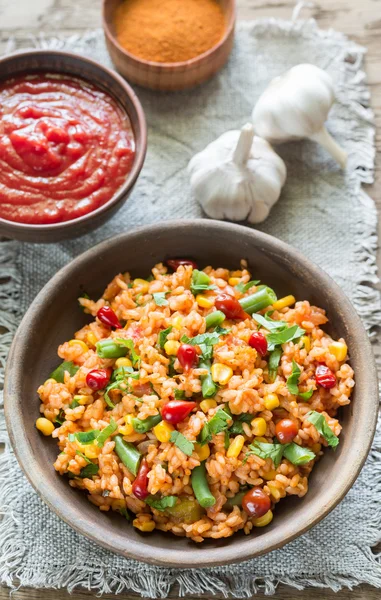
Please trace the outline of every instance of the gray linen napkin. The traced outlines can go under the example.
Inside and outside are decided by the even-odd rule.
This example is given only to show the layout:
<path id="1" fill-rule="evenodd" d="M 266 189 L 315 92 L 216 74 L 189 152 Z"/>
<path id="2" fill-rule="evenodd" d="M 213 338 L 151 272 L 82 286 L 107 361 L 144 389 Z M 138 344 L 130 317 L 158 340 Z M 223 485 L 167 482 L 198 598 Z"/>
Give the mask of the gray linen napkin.
<path id="1" fill-rule="evenodd" d="M 78 254 L 101 240 L 140 225 L 174 217 L 187 218 L 201 216 L 201 211 L 190 195 L 186 167 L 191 156 L 227 129 L 238 128 L 248 120 L 256 99 L 272 77 L 300 62 L 310 62 L 328 70 L 335 82 L 338 100 L 329 119 L 329 128 L 349 154 L 349 168 L 345 176 L 325 152 L 311 142 L 287 144 L 278 149 L 288 167 L 288 179 L 280 200 L 261 229 L 294 245 L 329 272 L 351 299 L 369 330 L 381 320 L 380 299 L 370 284 L 377 282 L 375 262 L 376 240 L 376 211 L 373 201 L 359 188 L 362 182 L 371 183 L 374 153 L 372 115 L 362 69 L 363 49 L 336 32 L 319 30 L 314 21 L 265 21 L 238 24 L 235 47 L 229 63 L 220 74 L 203 86 L 187 92 L 158 95 L 145 90 L 137 90 L 147 116 L 149 131 L 148 155 L 142 174 L 131 197 L 121 211 L 101 229 L 76 240 L 50 246 L 6 242 L 0 245 L 0 278 L 7 277 L 0 290 L 4 310 L 0 319 L 12 331 L 1 339 L 0 361 L 4 359 L 9 342 L 18 320 L 43 284 L 61 267 Z M 166 597 L 174 583 L 178 584 L 182 595 L 218 592 L 237 597 L 249 596 L 260 589 L 272 594 L 279 581 L 301 588 L 306 586 L 329 587 L 335 590 L 365 582 L 381 587 L 381 565 L 370 549 L 380 539 L 381 513 L 377 500 L 381 495 L 380 430 L 371 454 L 356 484 L 344 500 L 325 520 L 304 536 L 271 554 L 237 565 L 201 570 L 178 570 L 155 567 L 122 558 L 100 548 L 77 534 L 55 516 L 39 499 L 23 476 L 9 447 L 4 423 L 0 420 L 0 440 L 6 443 L 6 452 L 0 456 L 0 510 L 4 515 L 0 528 L 0 581 L 9 585 L 74 588 L 81 586 L 101 592 L 133 590 L 146 597 Z M 66 40 L 34 40 L 35 45 L 74 49 L 110 65 L 101 32 L 91 32 L 85 37 Z"/>

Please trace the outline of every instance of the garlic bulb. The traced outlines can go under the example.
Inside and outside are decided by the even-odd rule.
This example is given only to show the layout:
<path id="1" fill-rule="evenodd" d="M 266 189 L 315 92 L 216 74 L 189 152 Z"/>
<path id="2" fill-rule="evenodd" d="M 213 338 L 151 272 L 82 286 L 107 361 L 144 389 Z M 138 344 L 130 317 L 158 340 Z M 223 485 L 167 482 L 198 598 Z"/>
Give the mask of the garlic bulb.
<path id="1" fill-rule="evenodd" d="M 321 144 L 343 168 L 347 165 L 347 154 L 330 135 L 324 126 L 330 109 L 335 99 L 332 78 L 323 70 L 311 64 L 301 64 L 292 68 L 283 75 L 273 79 L 260 97 L 252 113 L 252 118 L 256 133 L 271 143 L 280 143 L 295 139 L 308 138 Z"/>
<path id="2" fill-rule="evenodd" d="M 191 186 L 205 212 L 212 218 L 239 221 L 247 219 L 252 223 L 262 222 L 268 215 L 272 206 L 276 203 L 286 179 L 286 168 L 283 161 L 265 140 L 254 135 L 254 128 L 249 122 L 240 130 L 228 131 L 211 143 L 202 151 L 194 156 L 189 163 L 188 169 L 191 179 Z"/>

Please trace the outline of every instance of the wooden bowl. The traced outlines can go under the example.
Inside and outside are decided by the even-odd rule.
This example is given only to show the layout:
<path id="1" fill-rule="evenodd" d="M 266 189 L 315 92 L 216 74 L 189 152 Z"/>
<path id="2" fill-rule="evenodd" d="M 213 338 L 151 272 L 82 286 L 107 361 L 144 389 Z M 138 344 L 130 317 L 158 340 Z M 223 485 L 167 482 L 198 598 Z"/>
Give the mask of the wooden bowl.
<path id="1" fill-rule="evenodd" d="M 26 475 L 43 500 L 69 525 L 98 544 L 125 556 L 159 565 L 183 568 L 204 567 L 242 561 L 276 549 L 304 533 L 326 516 L 342 499 L 356 479 L 369 451 L 375 430 L 378 407 L 378 392 L 376 370 L 369 341 L 359 317 L 341 290 L 327 274 L 294 249 L 277 239 L 249 228 L 210 220 L 185 220 L 164 222 L 119 235 L 96 246 L 78 257 L 56 274 L 37 296 L 24 318 L 15 337 L 7 363 L 5 389 L 5 409 L 8 428 L 14 450 Z M 337 451 L 328 449 L 312 471 L 308 492 L 304 498 L 288 497 L 277 505 L 274 520 L 269 526 L 247 536 L 237 532 L 233 537 L 196 544 L 189 540 L 155 530 L 152 534 L 141 534 L 119 515 L 101 512 L 89 502 L 83 492 L 69 487 L 67 479 L 57 474 L 53 467 L 58 451 L 56 441 L 42 436 L 34 427 L 40 403 L 36 393 L 38 387 L 57 364 L 57 347 L 89 320 L 78 308 L 77 298 L 83 289 L 96 299 L 116 273 L 128 270 L 135 277 L 147 276 L 154 264 L 168 258 L 182 256 L 193 257 L 202 267 L 209 265 L 237 268 L 241 258 L 246 258 L 254 276 L 273 287 L 280 296 L 291 293 L 326 309 L 330 320 L 328 331 L 333 335 L 346 338 L 351 364 L 355 371 L 356 384 L 351 404 L 343 408 L 340 417 L 343 428 Z"/>
<path id="2" fill-rule="evenodd" d="M 226 63 L 233 45 L 235 21 L 236 17 L 235 0 L 220 0 L 223 9 L 226 16 L 226 27 L 224 35 L 220 42 L 206 52 L 190 60 L 176 63 L 165 63 L 153 62 L 142 59 L 130 53 L 121 46 L 117 40 L 114 24 L 114 17 L 116 8 L 124 0 L 103 0 L 103 25 L 107 47 L 112 60 L 119 72 L 129 81 L 150 89 L 165 91 L 174 91 L 189 88 L 202 83 L 214 75 Z"/>
<path id="3" fill-rule="evenodd" d="M 29 242 L 54 242 L 82 235 L 98 227 L 108 220 L 116 211 L 120 209 L 132 191 L 144 163 L 147 145 L 147 133 L 144 113 L 139 100 L 135 93 L 125 80 L 116 73 L 97 62 L 72 53 L 54 50 L 30 50 L 17 52 L 0 59 L 1 80 L 27 73 L 46 72 L 72 75 L 88 81 L 111 95 L 125 111 L 130 119 L 135 139 L 136 151 L 133 166 L 124 183 L 109 201 L 97 209 L 81 217 L 66 222 L 42 225 L 37 225 L 14 222 L 0 218 L 0 235 Z"/>

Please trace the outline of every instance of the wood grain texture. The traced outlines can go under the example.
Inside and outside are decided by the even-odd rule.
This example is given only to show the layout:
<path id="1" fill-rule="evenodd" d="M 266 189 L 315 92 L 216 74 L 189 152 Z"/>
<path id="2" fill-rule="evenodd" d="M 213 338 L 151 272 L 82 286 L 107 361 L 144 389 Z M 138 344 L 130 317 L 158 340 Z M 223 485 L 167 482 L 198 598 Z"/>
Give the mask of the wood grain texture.
<path id="1" fill-rule="evenodd" d="M 381 45 L 381 0 L 316 0 L 312 8 L 304 9 L 303 16 L 314 16 L 321 28 L 333 28 L 347 34 L 352 39 L 367 48 L 366 67 L 372 98 L 372 106 L 375 112 L 377 129 L 376 138 L 377 153 L 374 185 L 369 186 L 368 192 L 376 201 L 379 211 L 381 207 Z M 28 44 L 30 32 L 46 31 L 50 35 L 57 32 L 63 35 L 81 32 L 89 28 L 99 27 L 101 23 L 100 6 L 102 0 L 19 0 L 15 1 L 0 0 L 0 51 L 4 50 L 9 36 L 14 36 Z M 277 590 L 276 600 L 380 600 L 381 592 L 365 585 L 351 591 L 343 590 L 337 593 L 327 590 L 308 589 L 300 591 L 280 585 Z M 238 19 L 254 19 L 264 17 L 289 18 L 294 5 L 294 0 L 238 0 Z M 88 600 L 94 593 L 83 591 L 69 595 L 65 590 L 42 590 L 22 589 L 12 595 L 13 600 Z M 9 599 L 9 591 L 3 587 L 0 591 L 0 600 Z M 133 593 L 121 596 L 124 600 L 138 597 Z M 258 600 L 264 600 L 269 597 L 259 594 L 254 597 Z M 110 600 L 116 596 L 106 594 L 102 598 Z M 375 351 L 381 356 L 381 343 Z M 170 596 L 177 599 L 176 589 Z M 381 264 L 379 255 L 378 260 L 379 268 Z M 192 600 L 198 599 L 193 595 Z M 213 596 L 218 600 L 220 596 Z"/>

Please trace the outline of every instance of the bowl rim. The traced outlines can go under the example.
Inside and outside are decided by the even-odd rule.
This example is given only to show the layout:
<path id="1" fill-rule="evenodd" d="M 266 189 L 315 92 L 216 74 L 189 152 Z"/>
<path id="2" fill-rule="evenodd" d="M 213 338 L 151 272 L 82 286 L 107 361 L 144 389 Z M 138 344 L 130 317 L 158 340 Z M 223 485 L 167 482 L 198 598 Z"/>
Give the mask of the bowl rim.
<path id="1" fill-rule="evenodd" d="M 167 70 L 175 72 L 180 71 L 197 66 L 199 62 L 207 58 L 219 50 L 226 42 L 234 30 L 237 12 L 236 5 L 236 0 L 229 0 L 232 10 L 228 21 L 227 21 L 224 33 L 220 40 L 213 46 L 201 54 L 186 61 L 172 62 L 162 62 L 150 61 L 139 57 L 131 53 L 122 46 L 120 44 L 117 38 L 111 31 L 108 23 L 106 19 L 106 6 L 110 0 L 102 0 L 102 23 L 105 34 L 107 38 L 125 57 L 134 62 L 141 64 L 148 68 Z"/>
<path id="2" fill-rule="evenodd" d="M 201 219 L 171 220 L 137 228 L 107 239 L 79 255 L 56 273 L 37 295 L 20 323 L 11 347 L 6 366 L 4 392 L 6 422 L 12 446 L 19 463 L 30 483 L 50 509 L 75 530 L 106 549 L 136 560 L 160 566 L 181 568 L 212 567 L 248 560 L 281 547 L 303 534 L 317 524 L 335 508 L 353 485 L 368 455 L 376 428 L 378 412 L 378 378 L 370 341 L 360 318 L 342 290 L 328 274 L 296 249 L 281 240 L 257 230 L 230 223 Z M 84 267 L 105 251 L 118 247 L 128 237 L 140 236 L 147 240 L 149 235 L 154 236 L 165 231 L 177 229 L 181 226 L 191 230 L 195 228 L 209 228 L 210 233 L 236 232 L 237 240 L 243 231 L 254 239 L 262 252 L 273 253 L 278 257 L 282 255 L 329 288 L 336 302 L 340 303 L 340 315 L 348 323 L 361 351 L 358 355 L 367 367 L 356 374 L 357 384 L 362 391 L 361 402 L 367 405 L 364 418 L 358 422 L 355 439 L 356 443 L 349 447 L 339 478 L 321 493 L 319 509 L 314 506 L 307 508 L 303 519 L 296 523 L 289 521 L 291 526 L 271 529 L 263 536 L 248 538 L 241 544 L 230 544 L 216 548 L 196 548 L 190 552 L 175 547 L 151 546 L 149 540 L 135 541 L 125 537 L 108 539 L 101 536 L 95 520 L 83 519 L 78 523 L 69 502 L 57 507 L 54 486 L 44 486 L 44 473 L 35 460 L 33 451 L 23 428 L 21 415 L 12 411 L 12 399 L 8 395 L 9 381 L 17 375 L 17 356 L 20 348 L 28 337 L 26 325 L 31 323 L 59 281 L 71 276 L 71 272 Z"/>
<path id="3" fill-rule="evenodd" d="M 136 112 L 137 118 L 137 129 L 140 133 L 142 142 L 140 149 L 136 152 L 133 166 L 122 185 L 106 203 L 84 215 L 70 220 L 47 224 L 31 224 L 8 220 L 0 217 L 0 223 L 8 228 L 10 227 L 21 232 L 27 230 L 32 233 L 43 233 L 49 231 L 53 232 L 57 230 L 61 231 L 84 225 L 94 217 L 102 215 L 119 202 L 134 185 L 142 169 L 147 151 L 147 128 L 145 116 L 140 100 L 133 89 L 125 79 L 115 71 L 92 59 L 77 53 L 63 50 L 34 49 L 26 50 L 21 49 L 6 55 L 0 58 L 0 68 L 7 62 L 21 56 L 29 57 L 47 55 L 56 55 L 65 61 L 72 58 L 97 68 L 116 81 L 129 97 Z M 135 140 L 136 136 L 130 114 L 122 107 L 130 120 Z M 120 101 L 111 93 L 107 92 L 113 99 L 121 105 Z M 86 76 L 72 75 L 79 78 L 87 81 Z M 1 81 L 12 77 L 5 77 L 0 76 Z M 41 69 L 42 72 L 49 72 L 49 69 Z"/>

